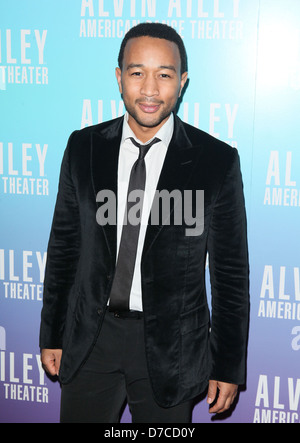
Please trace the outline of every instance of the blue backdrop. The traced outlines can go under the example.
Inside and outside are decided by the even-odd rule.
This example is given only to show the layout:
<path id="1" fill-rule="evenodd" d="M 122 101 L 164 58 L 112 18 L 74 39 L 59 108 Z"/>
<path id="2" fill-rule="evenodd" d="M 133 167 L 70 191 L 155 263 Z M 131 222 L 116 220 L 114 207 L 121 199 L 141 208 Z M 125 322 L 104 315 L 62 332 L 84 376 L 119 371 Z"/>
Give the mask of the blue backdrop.
<path id="1" fill-rule="evenodd" d="M 61 161 L 68 137 L 73 130 L 123 115 L 124 109 L 114 75 L 120 43 L 126 31 L 135 24 L 146 20 L 164 22 L 174 27 L 183 37 L 189 56 L 189 84 L 178 112 L 181 118 L 237 148 L 240 152 L 247 208 L 251 273 L 251 316 L 250 320 L 247 387 L 241 392 L 237 408 L 222 421 L 235 423 L 284 422 L 300 422 L 300 271 L 299 254 L 300 198 L 300 124 L 300 2 L 295 0 L 46 0 L 0 0 L 0 206 L 0 422 L 58 422 L 60 387 L 45 376 L 39 361 L 38 337 L 47 243 L 56 195 Z M 211 422 L 206 402 L 202 400 L 194 410 L 193 422 Z M 131 418 L 127 408 L 121 421 L 130 422 Z"/>

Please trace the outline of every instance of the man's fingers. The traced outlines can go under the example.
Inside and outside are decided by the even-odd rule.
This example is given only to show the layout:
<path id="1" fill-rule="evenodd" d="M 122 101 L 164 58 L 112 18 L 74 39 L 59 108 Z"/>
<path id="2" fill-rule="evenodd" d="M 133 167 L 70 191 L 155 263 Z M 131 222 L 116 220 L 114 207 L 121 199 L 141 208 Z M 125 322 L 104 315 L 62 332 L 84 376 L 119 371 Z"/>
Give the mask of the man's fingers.
<path id="1" fill-rule="evenodd" d="M 219 393 L 218 398 L 216 402 L 209 410 L 210 413 L 221 413 L 229 409 L 233 402 L 237 394 L 238 387 L 237 385 L 219 382 L 215 382 L 217 385 L 218 390 L 219 388 Z M 212 388 L 214 388 L 216 384 L 212 383 Z M 209 387 L 209 393 L 210 391 L 210 385 Z"/>
<path id="2" fill-rule="evenodd" d="M 45 361 L 44 360 L 43 365 L 44 369 L 51 375 L 53 376 L 57 375 L 57 370 L 55 366 L 55 361 L 53 360 Z"/>
<path id="3" fill-rule="evenodd" d="M 55 350 L 43 349 L 41 355 L 41 360 L 43 365 L 45 369 L 50 375 L 54 376 L 59 374 L 60 363 L 61 361 L 62 351 L 60 350 Z"/>
<path id="4" fill-rule="evenodd" d="M 220 413 L 230 408 L 231 404 L 231 399 L 224 395 L 223 397 L 221 394 L 220 394 L 216 403 L 209 411 L 211 413 Z"/>
<path id="5" fill-rule="evenodd" d="M 55 375 L 59 375 L 60 364 L 61 360 L 61 355 L 60 353 L 56 353 L 55 360 L 54 365 L 55 363 Z"/>
<path id="6" fill-rule="evenodd" d="M 218 386 L 218 382 L 214 380 L 210 380 L 209 383 L 207 398 L 207 402 L 208 404 L 212 404 L 214 401 L 216 397 L 217 393 Z"/>

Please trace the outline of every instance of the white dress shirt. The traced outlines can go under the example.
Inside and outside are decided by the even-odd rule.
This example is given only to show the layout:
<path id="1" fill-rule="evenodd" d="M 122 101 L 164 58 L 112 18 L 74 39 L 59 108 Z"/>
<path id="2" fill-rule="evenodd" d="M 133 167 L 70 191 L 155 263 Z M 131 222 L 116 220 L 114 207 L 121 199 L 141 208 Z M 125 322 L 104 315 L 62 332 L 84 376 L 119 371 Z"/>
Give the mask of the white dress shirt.
<path id="1" fill-rule="evenodd" d="M 143 311 L 141 288 L 141 258 L 147 226 L 153 199 L 168 147 L 173 134 L 174 124 L 174 117 L 172 113 L 168 120 L 154 136 L 162 140 L 153 145 L 148 152 L 145 158 L 146 172 L 146 180 L 143 207 L 137 253 L 129 304 L 130 310 Z M 119 249 L 126 203 L 129 180 L 132 167 L 139 155 L 139 151 L 138 147 L 134 146 L 130 139 L 132 136 L 138 143 L 146 144 L 151 141 L 154 137 L 145 143 L 138 140 L 129 126 L 128 121 L 128 114 L 127 111 L 124 117 L 123 130 L 120 148 L 118 171 L 118 196 L 117 227 L 117 252 Z"/>

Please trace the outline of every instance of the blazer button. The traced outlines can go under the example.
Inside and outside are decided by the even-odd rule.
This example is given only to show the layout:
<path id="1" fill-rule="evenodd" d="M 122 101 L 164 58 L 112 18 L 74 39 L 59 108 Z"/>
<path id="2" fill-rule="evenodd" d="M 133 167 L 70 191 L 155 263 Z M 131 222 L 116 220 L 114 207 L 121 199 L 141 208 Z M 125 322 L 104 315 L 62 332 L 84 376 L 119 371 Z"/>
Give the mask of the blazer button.
<path id="1" fill-rule="evenodd" d="M 97 311 L 97 313 L 99 316 L 102 315 L 103 311 L 101 308 L 98 308 Z"/>

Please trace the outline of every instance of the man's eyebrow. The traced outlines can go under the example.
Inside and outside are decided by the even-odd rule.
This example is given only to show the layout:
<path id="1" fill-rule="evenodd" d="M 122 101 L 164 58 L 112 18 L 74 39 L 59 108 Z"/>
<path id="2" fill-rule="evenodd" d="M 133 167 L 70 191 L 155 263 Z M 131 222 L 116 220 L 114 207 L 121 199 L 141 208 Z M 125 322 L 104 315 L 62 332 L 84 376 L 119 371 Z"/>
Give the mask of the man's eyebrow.
<path id="1" fill-rule="evenodd" d="M 127 66 L 127 70 L 134 68 L 141 68 L 145 66 L 142 64 L 136 64 L 132 63 Z"/>
<path id="2" fill-rule="evenodd" d="M 176 72 L 176 70 L 174 66 L 172 65 L 163 65 L 158 68 L 163 69 L 168 69 L 173 71 Z"/>
<path id="3" fill-rule="evenodd" d="M 127 70 L 137 68 L 142 68 L 146 65 L 140 64 L 138 64 L 132 63 L 127 66 Z M 172 65 L 162 65 L 157 68 L 159 69 L 166 69 L 171 70 L 175 72 L 176 72 L 176 68 Z"/>

